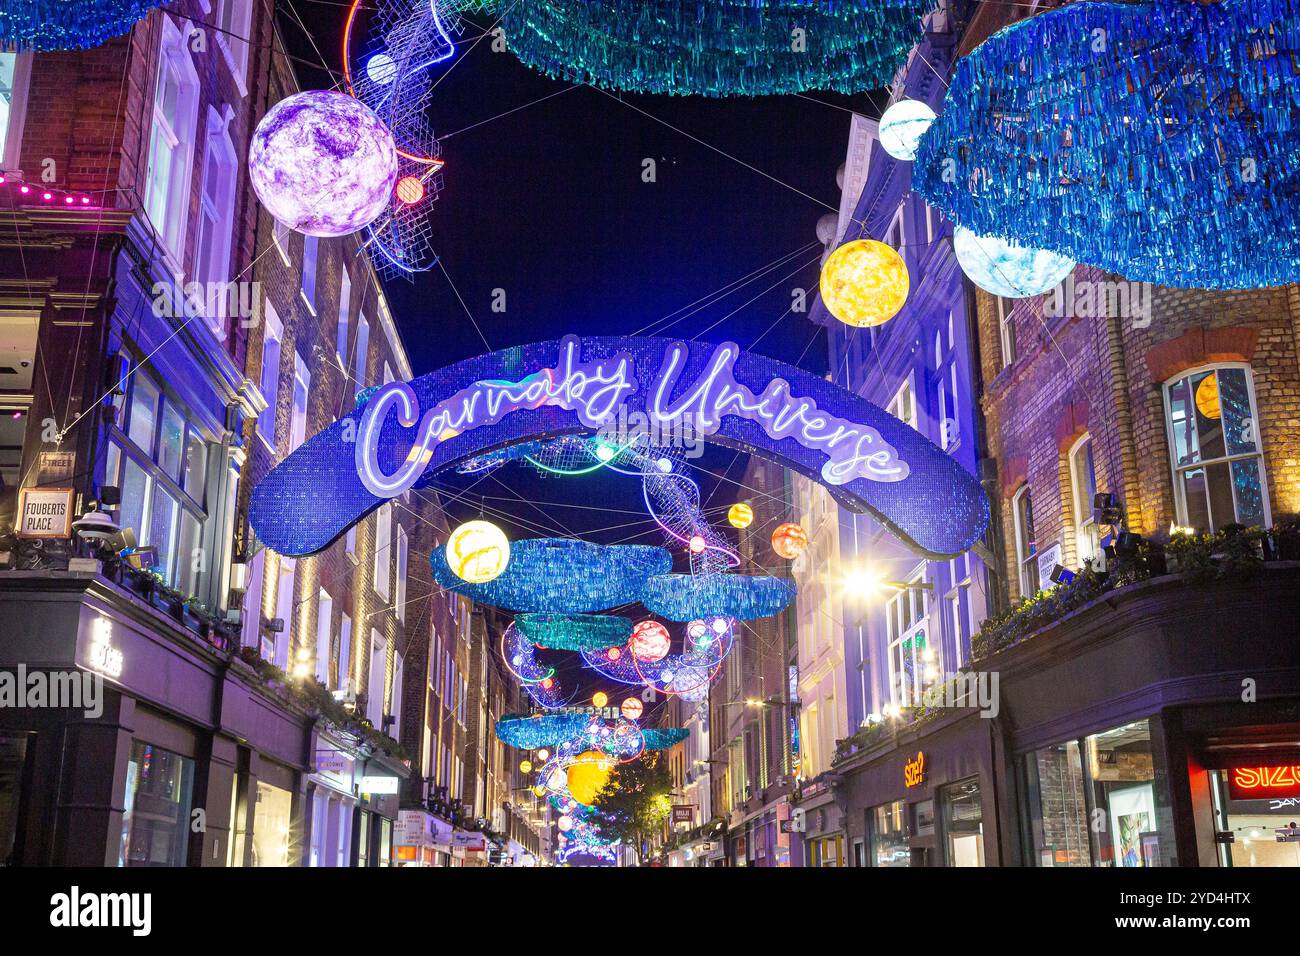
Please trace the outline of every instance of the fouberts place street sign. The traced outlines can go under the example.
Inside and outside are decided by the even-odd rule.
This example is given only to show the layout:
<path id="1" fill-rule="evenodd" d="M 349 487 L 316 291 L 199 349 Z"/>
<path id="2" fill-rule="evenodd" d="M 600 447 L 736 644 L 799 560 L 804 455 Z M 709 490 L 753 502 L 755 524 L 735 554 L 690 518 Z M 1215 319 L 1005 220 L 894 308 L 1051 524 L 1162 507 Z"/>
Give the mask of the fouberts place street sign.
<path id="1" fill-rule="evenodd" d="M 305 555 L 319 551 L 380 504 L 465 461 L 520 442 L 599 430 L 613 422 L 638 420 L 663 432 L 684 426 L 718 444 L 769 458 L 825 485 L 849 509 L 875 515 L 918 552 L 935 557 L 961 553 L 980 537 L 988 520 L 988 501 L 976 480 L 918 432 L 853 393 L 786 364 L 744 352 L 735 343 L 710 344 L 649 337 L 599 337 L 584 339 L 572 336 L 478 356 L 408 382 L 389 383 L 372 394 L 353 413 L 311 438 L 273 470 L 254 491 L 250 517 L 260 540 L 284 555 Z"/>

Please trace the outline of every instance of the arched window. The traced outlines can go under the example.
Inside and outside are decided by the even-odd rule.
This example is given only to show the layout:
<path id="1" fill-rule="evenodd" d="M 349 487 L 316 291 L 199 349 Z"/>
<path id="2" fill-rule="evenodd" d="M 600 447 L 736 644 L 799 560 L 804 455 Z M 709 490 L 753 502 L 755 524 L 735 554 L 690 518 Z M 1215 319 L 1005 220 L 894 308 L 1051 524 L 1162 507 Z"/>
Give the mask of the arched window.
<path id="1" fill-rule="evenodd" d="M 1177 523 L 1203 532 L 1216 530 L 1229 523 L 1264 526 L 1271 523 L 1264 463 L 1261 451 L 1252 375 L 1249 366 L 1238 363 L 1204 367 L 1183 373 L 1165 384 L 1165 405 L 1173 478 Z"/>

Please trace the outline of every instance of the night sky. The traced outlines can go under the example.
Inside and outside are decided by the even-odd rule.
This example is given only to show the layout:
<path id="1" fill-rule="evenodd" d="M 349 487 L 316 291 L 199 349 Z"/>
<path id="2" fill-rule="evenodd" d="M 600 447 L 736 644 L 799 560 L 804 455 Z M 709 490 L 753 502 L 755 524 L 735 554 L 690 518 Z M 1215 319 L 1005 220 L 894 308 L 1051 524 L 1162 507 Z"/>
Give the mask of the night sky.
<path id="1" fill-rule="evenodd" d="M 785 314 L 795 287 L 816 290 L 819 245 L 814 232 L 818 218 L 839 206 L 835 172 L 844 159 L 851 108 L 875 116 L 883 95 L 848 97 L 816 93 L 823 105 L 798 96 L 716 100 L 654 96 L 614 96 L 546 78 L 521 65 L 509 52 L 494 53 L 488 38 L 470 48 L 491 20 L 468 22 L 454 59 L 443 65 L 430 120 L 444 147 L 444 189 L 433 210 L 433 242 L 443 268 L 386 285 L 416 375 L 492 348 L 574 334 L 632 334 L 669 315 L 668 334 L 738 343 L 820 374 L 826 367 L 825 337 L 801 314 Z M 600 540 L 656 540 L 652 525 L 634 522 L 645 514 L 637 481 L 611 476 L 586 479 L 542 478 L 516 465 L 476 483 L 459 505 L 466 513 L 485 508 L 520 534 L 578 534 Z M 337 76 L 343 8 L 307 2 L 316 49 L 293 20 L 282 16 L 281 30 L 297 58 L 302 86 L 330 87 L 334 77 L 306 65 L 324 55 Z M 738 480 L 746 462 L 729 450 L 712 449 L 698 477 L 711 508 L 744 498 L 743 491 L 708 474 L 723 471 Z M 696 308 L 692 303 L 801 248 L 799 254 L 719 300 Z M 644 159 L 655 159 L 657 182 L 642 182 Z M 594 504 L 598 498 L 607 513 L 543 503 Z M 453 477 L 438 487 L 463 493 L 470 483 Z M 491 311 L 495 289 L 505 292 L 506 312 Z M 558 96 L 495 119 L 501 114 L 557 92 Z"/>

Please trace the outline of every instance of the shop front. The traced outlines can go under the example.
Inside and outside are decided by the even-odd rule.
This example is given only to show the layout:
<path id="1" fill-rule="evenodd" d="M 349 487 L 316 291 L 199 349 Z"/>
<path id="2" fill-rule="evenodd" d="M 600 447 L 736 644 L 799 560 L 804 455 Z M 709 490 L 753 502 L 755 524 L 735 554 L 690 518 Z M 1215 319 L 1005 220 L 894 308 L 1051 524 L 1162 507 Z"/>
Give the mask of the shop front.
<path id="1" fill-rule="evenodd" d="M 994 721 L 980 717 L 978 711 L 961 709 L 901 729 L 837 765 L 846 792 L 848 809 L 846 832 L 852 866 L 889 867 L 976 867 L 999 864 L 1000 856 L 996 810 L 997 771 Z"/>
<path id="2" fill-rule="evenodd" d="M 84 700 L 31 697 L 0 708 L 0 858 L 15 865 L 149 866 L 299 865 L 287 850 L 302 838 L 308 744 L 314 719 L 261 680 L 228 649 L 93 572 L 8 572 L 0 595 L 0 618 L 6 622 L 0 667 L 11 687 L 18 675 L 42 674 L 42 685 L 62 692 L 82 687 Z"/>
<path id="3" fill-rule="evenodd" d="M 1016 809 L 1019 862 L 1032 866 L 1292 866 L 1300 864 L 1300 770 L 1300 643 L 1279 636 L 1291 633 L 1300 610 L 1300 567 L 1270 564 L 1253 577 L 1193 584 L 1171 576 L 1126 587 L 976 664 L 1000 675 L 1006 749 L 1011 754 L 1007 805 Z"/>
<path id="4" fill-rule="evenodd" d="M 801 832 L 802 838 L 792 840 L 802 851 L 802 865 L 819 868 L 832 868 L 850 865 L 846 850 L 848 843 L 846 819 L 841 800 L 842 792 L 839 788 L 843 780 L 838 774 L 824 773 L 799 787 L 794 794 L 793 829 Z"/>

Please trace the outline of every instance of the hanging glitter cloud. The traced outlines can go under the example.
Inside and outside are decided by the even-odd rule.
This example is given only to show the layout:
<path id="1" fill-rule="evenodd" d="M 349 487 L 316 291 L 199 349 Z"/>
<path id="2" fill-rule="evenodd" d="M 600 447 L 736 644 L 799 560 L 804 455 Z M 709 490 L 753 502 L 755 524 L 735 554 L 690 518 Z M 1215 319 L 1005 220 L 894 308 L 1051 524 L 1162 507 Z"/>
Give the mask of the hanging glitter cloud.
<path id="1" fill-rule="evenodd" d="M 643 604 L 653 613 L 674 621 L 687 621 L 712 615 L 720 615 L 741 620 L 752 620 L 771 616 L 780 612 L 793 600 L 796 590 L 792 581 L 778 577 L 734 574 L 711 575 L 666 574 L 653 577 L 648 582 Z"/>
<path id="2" fill-rule="evenodd" d="M 816 0 L 712 0 L 707 4 L 677 0 L 496 0 L 510 51 L 526 64 L 548 75 L 618 91 L 711 96 L 788 94 L 819 88 L 850 94 L 886 86 L 910 49 L 922 38 L 922 22 L 935 0 L 855 0 L 838 4 Z"/>
<path id="3" fill-rule="evenodd" d="M 639 545 L 600 545 L 573 539 L 541 538 L 520 540 L 511 545 L 511 562 L 500 576 L 485 584 L 470 584 L 457 577 L 449 567 L 442 549 L 434 549 L 430 556 L 433 579 L 439 586 L 465 595 L 477 603 L 515 611 L 589 613 L 639 601 L 650 576 L 670 570 L 672 561 L 668 552 L 659 547 Z"/>
<path id="4" fill-rule="evenodd" d="M 615 616 L 580 614 L 540 613 L 517 615 L 514 624 L 527 639 L 545 648 L 574 651 L 583 650 L 601 650 L 626 644 L 632 630 L 632 622 L 626 618 Z"/>
<path id="5" fill-rule="evenodd" d="M 1263 287 L 1300 281 L 1300 82 L 1295 65 L 1300 54 L 1300 0 L 1231 0 L 1210 4 L 1174 0 L 1144 3 L 1077 2 L 1033 17 L 995 35 L 959 62 L 940 117 L 922 140 L 913 170 L 913 189 L 951 219 L 979 234 L 1051 251 L 1129 278 L 1171 286 L 1225 289 Z"/>
<path id="6" fill-rule="evenodd" d="M 44 52 L 82 50 L 98 47 L 108 40 L 126 33 L 151 10 L 162 5 L 161 0 L 6 0 L 0 7 L 0 49 L 11 48 L 19 52 Z"/>
<path id="7" fill-rule="evenodd" d="M 291 95 L 274 105 L 259 123 L 250 142 L 248 164 L 251 183 L 260 201 L 275 219 L 293 229 L 311 236 L 336 237 L 355 232 L 381 216 L 390 199 L 397 175 L 396 148 L 391 134 L 368 107 L 348 95 L 329 91 L 312 91 Z"/>

